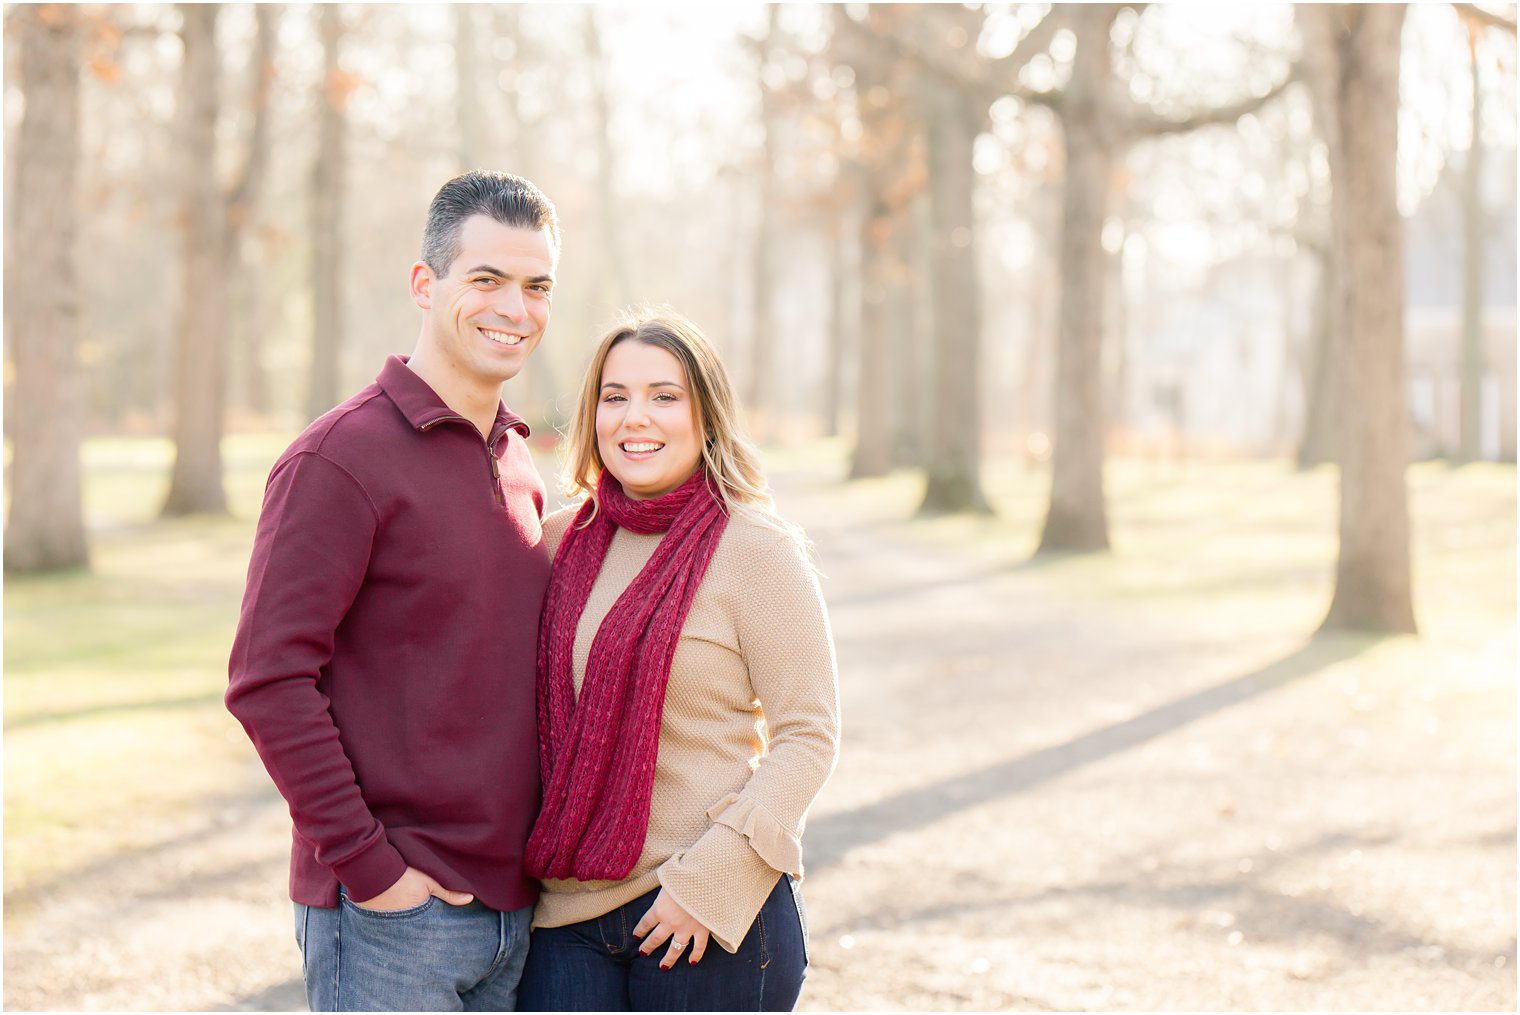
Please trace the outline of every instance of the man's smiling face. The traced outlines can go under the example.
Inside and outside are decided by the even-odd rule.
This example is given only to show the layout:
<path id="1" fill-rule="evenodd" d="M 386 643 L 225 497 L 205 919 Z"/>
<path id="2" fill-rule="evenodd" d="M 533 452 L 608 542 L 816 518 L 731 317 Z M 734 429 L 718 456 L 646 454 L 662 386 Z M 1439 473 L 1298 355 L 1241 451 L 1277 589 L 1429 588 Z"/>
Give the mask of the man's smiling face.
<path id="1" fill-rule="evenodd" d="M 549 230 L 505 225 L 479 213 L 463 221 L 459 234 L 459 253 L 444 275 L 438 277 L 421 261 L 412 270 L 413 299 L 426 313 L 422 336 L 451 372 L 471 382 L 499 385 L 517 374 L 541 339 L 549 321 L 557 251 Z"/>

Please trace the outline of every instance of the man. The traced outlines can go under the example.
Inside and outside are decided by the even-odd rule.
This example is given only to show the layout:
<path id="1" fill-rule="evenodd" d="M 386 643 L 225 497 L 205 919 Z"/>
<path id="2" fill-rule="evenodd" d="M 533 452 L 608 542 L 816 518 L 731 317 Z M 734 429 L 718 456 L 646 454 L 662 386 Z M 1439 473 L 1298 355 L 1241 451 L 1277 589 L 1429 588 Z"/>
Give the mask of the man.
<path id="1" fill-rule="evenodd" d="M 421 259 L 411 269 L 411 295 L 424 317 L 413 356 L 388 358 L 375 383 L 315 421 L 277 461 L 269 477 L 231 661 L 227 706 L 243 724 L 291 811 L 294 826 L 290 883 L 312 1010 L 513 1010 L 537 886 L 522 870 L 523 849 L 539 804 L 535 687 L 538 617 L 550 567 L 539 529 L 546 494 L 525 445 L 529 427 L 500 403 L 500 384 L 518 373 L 547 328 L 560 239 L 554 207 L 535 186 L 517 176 L 475 171 L 448 181 L 430 205 Z"/>

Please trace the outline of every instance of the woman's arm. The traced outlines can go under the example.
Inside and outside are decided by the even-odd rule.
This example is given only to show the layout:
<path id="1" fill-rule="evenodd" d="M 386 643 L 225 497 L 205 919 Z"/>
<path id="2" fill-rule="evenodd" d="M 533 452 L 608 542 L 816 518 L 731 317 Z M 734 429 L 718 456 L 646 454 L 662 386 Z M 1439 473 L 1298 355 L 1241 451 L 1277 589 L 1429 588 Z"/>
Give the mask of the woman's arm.
<path id="1" fill-rule="evenodd" d="M 661 884 L 679 905 L 706 926 L 726 950 L 735 951 L 780 873 L 803 874 L 801 838 L 807 812 L 837 762 L 840 731 L 837 671 L 828 617 L 816 574 L 795 541 L 783 534 L 764 533 L 754 543 L 734 606 L 737 635 L 753 691 L 765 713 L 769 748 L 740 792 L 728 794 L 708 809 L 709 829 L 691 848 L 660 867 Z"/>

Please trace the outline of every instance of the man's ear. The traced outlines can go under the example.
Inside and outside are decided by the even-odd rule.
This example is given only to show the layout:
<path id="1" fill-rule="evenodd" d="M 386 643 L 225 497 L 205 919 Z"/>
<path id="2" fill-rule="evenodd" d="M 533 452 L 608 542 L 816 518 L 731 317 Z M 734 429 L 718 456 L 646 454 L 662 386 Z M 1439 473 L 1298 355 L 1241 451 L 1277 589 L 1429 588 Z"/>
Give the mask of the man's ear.
<path id="1" fill-rule="evenodd" d="M 410 284 L 410 290 L 413 301 L 420 308 L 426 310 L 431 308 L 431 287 L 435 279 L 431 268 L 424 261 L 418 261 L 411 267 Z"/>

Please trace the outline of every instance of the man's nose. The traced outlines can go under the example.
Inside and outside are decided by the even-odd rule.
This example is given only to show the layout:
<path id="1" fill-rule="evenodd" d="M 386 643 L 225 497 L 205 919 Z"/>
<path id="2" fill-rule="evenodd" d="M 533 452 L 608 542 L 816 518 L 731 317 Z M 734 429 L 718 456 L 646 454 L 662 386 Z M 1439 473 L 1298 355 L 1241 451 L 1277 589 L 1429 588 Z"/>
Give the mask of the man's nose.
<path id="1" fill-rule="evenodd" d="M 525 302 L 519 287 L 508 285 L 502 287 L 495 302 L 495 311 L 501 316 L 512 321 L 519 321 L 525 317 Z"/>

